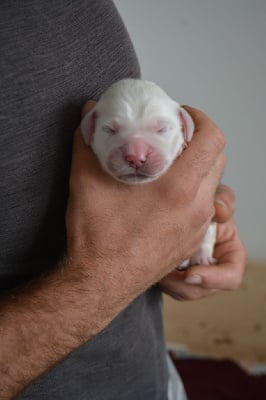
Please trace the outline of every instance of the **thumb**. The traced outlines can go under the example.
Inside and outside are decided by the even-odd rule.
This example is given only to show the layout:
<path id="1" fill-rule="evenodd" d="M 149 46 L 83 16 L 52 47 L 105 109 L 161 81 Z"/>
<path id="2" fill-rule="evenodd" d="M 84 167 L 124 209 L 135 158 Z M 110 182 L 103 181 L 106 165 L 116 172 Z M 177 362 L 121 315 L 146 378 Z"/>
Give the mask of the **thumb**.
<path id="1" fill-rule="evenodd" d="M 219 223 L 224 223 L 228 221 L 228 220 L 232 218 L 235 208 L 235 195 L 232 189 L 224 184 L 220 184 L 217 189 L 215 196 L 215 215 L 214 219 Z"/>
<path id="2" fill-rule="evenodd" d="M 81 132 L 80 125 L 74 132 L 73 140 L 72 157 L 72 174 L 82 170 L 83 172 L 87 170 L 91 170 L 96 168 L 99 169 L 99 163 L 96 157 L 90 147 L 86 145 Z M 87 101 L 83 107 L 82 112 L 82 118 L 86 114 L 95 106 L 96 102 L 94 101 Z"/>

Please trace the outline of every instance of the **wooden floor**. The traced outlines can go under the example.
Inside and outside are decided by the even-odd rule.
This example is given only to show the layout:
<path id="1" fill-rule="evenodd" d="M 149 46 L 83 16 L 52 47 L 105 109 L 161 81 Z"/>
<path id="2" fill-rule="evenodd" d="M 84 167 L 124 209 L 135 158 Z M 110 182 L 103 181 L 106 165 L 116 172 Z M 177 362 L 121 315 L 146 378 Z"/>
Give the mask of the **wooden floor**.
<path id="1" fill-rule="evenodd" d="M 226 292 L 217 294 L 211 298 L 192 302 L 178 302 L 165 295 L 164 300 L 165 329 L 167 342 L 172 346 L 180 348 L 184 346 L 192 353 L 203 355 L 229 357 L 242 361 L 266 363 L 266 265 L 250 265 L 248 269 L 241 289 L 233 292 Z"/>

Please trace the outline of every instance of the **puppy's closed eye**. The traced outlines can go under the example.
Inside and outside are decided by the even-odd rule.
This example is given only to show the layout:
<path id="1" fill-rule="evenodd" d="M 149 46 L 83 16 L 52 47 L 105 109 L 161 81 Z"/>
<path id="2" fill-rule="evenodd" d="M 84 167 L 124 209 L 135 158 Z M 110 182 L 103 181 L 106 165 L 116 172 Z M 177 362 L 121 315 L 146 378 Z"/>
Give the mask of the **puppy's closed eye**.
<path id="1" fill-rule="evenodd" d="M 103 131 L 111 135 L 113 135 L 117 133 L 118 133 L 118 129 L 113 126 L 106 125 L 105 124 L 102 128 Z"/>

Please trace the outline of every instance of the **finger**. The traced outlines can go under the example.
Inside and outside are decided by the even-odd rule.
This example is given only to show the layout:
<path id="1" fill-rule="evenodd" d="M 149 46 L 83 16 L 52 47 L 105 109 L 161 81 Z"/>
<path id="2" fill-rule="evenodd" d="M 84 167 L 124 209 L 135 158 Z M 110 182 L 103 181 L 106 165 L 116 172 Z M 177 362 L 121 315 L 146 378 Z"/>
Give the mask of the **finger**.
<path id="1" fill-rule="evenodd" d="M 185 273 L 185 282 L 188 283 L 198 285 L 207 289 L 232 290 L 237 288 L 240 286 L 243 279 L 246 268 L 247 260 L 247 254 L 243 244 L 240 239 L 237 230 L 233 221 L 230 221 L 230 223 L 217 225 L 217 244 L 214 252 L 214 256 L 218 261 L 218 265 L 208 266 L 194 266 L 189 268 Z"/>
<path id="2" fill-rule="evenodd" d="M 226 160 L 223 152 L 217 158 L 215 164 L 209 171 L 208 175 L 201 180 L 200 186 L 197 191 L 193 197 L 197 200 L 198 204 L 205 205 L 202 209 L 201 216 L 202 218 L 198 219 L 198 223 L 201 224 L 204 220 L 207 224 L 205 234 L 209 225 L 209 224 L 213 219 L 215 215 L 216 210 L 214 205 L 215 203 L 215 194 L 217 190 L 217 185 L 218 185 L 223 174 Z"/>
<path id="3" fill-rule="evenodd" d="M 225 137 L 212 121 L 202 112 L 191 107 L 185 106 L 184 108 L 189 112 L 195 124 L 195 132 L 191 141 L 186 149 L 178 159 L 173 164 L 168 173 L 172 180 L 178 174 L 179 178 L 183 181 L 184 187 L 195 191 L 196 192 L 202 180 L 202 178 L 206 176 L 215 163 L 218 157 L 223 151 L 225 144 Z M 192 169 L 193 175 L 191 172 Z"/>
<path id="4" fill-rule="evenodd" d="M 88 167 L 90 163 L 94 166 L 99 163 L 98 162 L 95 155 L 90 147 L 86 145 L 83 139 L 80 128 L 77 128 L 75 132 L 74 133 L 73 143 L 72 156 L 72 168 L 73 166 L 78 167 L 84 166 L 84 162 Z"/>
<path id="5" fill-rule="evenodd" d="M 80 172 L 85 173 L 91 171 L 96 171 L 100 172 L 101 170 L 100 165 L 96 157 L 90 147 L 86 145 L 86 144 L 82 136 L 80 126 L 74 131 L 72 154 L 72 174 L 78 175 Z M 94 101 L 89 101 L 84 104 L 82 111 L 82 117 L 86 114 L 91 111 L 91 109 L 95 106 L 96 102 Z"/>
<path id="6" fill-rule="evenodd" d="M 217 188 L 221 179 L 223 175 L 226 163 L 226 158 L 224 153 L 220 153 L 222 154 L 219 154 L 213 166 L 209 169 L 208 174 L 203 178 L 201 187 L 202 186 L 204 191 L 208 192 L 208 191 L 212 193 L 213 199 L 215 198 L 215 193 L 217 192 Z"/>
<path id="7" fill-rule="evenodd" d="M 183 108 L 189 113 L 193 120 L 195 125 L 195 129 L 194 132 L 195 134 L 199 132 L 200 131 L 208 131 L 215 135 L 217 137 L 218 145 L 223 149 L 225 145 L 225 136 L 212 120 L 203 112 L 200 110 L 184 104 Z"/>
<path id="8" fill-rule="evenodd" d="M 217 189 L 215 196 L 215 221 L 220 222 L 218 223 L 223 223 L 227 221 L 232 218 L 233 215 L 235 210 L 235 195 L 232 189 L 224 184 L 220 184 Z"/>
<path id="9" fill-rule="evenodd" d="M 85 143 L 81 134 L 81 131 L 79 126 L 74 133 L 73 142 L 73 157 L 77 154 L 83 153 L 86 154 L 87 152 L 88 147 Z M 92 110 L 96 103 L 95 101 L 87 101 L 84 105 L 81 112 L 82 118 L 89 112 Z"/>
<path id="10" fill-rule="evenodd" d="M 196 266 L 190 267 L 190 273 L 184 281 L 184 282 L 194 286 L 198 286 L 202 288 L 209 289 L 215 288 L 217 290 L 234 290 L 239 288 L 242 282 L 244 274 L 244 264 L 239 262 L 239 256 L 241 252 L 235 252 L 233 259 L 230 260 L 230 262 L 217 265 L 209 266 Z"/>
<path id="11" fill-rule="evenodd" d="M 195 300 L 205 298 L 211 296 L 218 291 L 215 289 L 209 289 L 203 288 L 199 286 L 193 286 L 185 283 L 184 281 L 183 272 L 175 270 L 171 273 L 161 280 L 160 285 L 161 289 L 167 294 L 177 300 L 182 301 Z"/>
<path id="12" fill-rule="evenodd" d="M 82 109 L 82 118 L 95 107 L 96 103 L 96 102 L 92 100 L 88 100 L 90 101 L 87 101 L 84 105 Z"/>
<path id="13" fill-rule="evenodd" d="M 241 240 L 235 223 L 233 219 L 232 219 L 226 223 L 217 225 L 217 239 L 214 254 L 222 265 L 224 263 L 230 264 L 229 263 L 235 264 L 239 263 L 241 268 L 241 264 L 244 272 L 247 262 L 248 256 L 244 245 Z"/>

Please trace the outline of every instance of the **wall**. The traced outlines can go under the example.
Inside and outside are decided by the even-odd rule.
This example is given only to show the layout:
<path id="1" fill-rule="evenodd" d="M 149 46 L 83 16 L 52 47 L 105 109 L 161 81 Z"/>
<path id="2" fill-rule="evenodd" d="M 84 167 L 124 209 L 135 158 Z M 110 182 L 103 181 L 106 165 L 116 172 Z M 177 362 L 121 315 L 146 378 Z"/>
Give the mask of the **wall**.
<path id="1" fill-rule="evenodd" d="M 216 122 L 226 135 L 228 164 L 223 181 L 235 189 L 237 199 L 236 218 L 242 238 L 248 250 L 251 261 L 266 262 L 266 163 L 265 159 L 266 147 L 266 24 L 266 0 L 260 0 L 152 0 L 114 0 L 129 31 L 141 64 L 143 78 L 153 80 L 163 87 L 173 98 L 184 104 L 189 104 L 202 109 Z"/>

